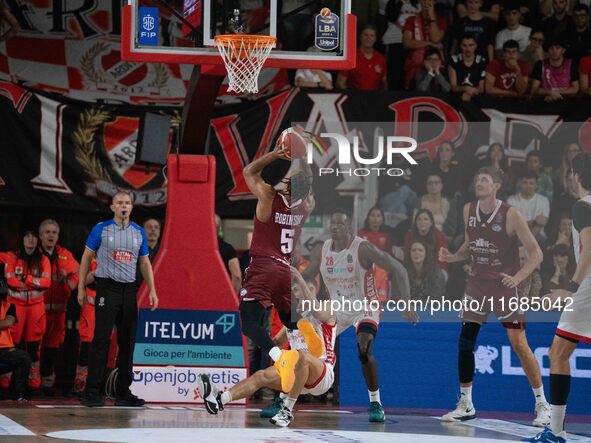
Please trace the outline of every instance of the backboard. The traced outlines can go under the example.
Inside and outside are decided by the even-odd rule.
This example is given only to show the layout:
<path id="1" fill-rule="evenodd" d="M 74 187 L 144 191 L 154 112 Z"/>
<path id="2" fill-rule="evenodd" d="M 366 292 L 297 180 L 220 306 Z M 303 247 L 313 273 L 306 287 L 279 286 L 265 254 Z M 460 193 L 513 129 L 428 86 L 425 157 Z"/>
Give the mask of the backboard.
<path id="1" fill-rule="evenodd" d="M 218 65 L 224 63 L 212 41 L 216 35 L 235 33 L 257 34 L 277 37 L 277 45 L 272 51 L 264 66 L 271 67 L 337 70 L 351 69 L 355 66 L 356 40 L 356 19 L 350 12 L 351 0 L 283 0 L 281 8 L 278 0 L 128 0 L 128 4 L 123 7 L 121 49 L 122 59 L 130 61 Z"/>

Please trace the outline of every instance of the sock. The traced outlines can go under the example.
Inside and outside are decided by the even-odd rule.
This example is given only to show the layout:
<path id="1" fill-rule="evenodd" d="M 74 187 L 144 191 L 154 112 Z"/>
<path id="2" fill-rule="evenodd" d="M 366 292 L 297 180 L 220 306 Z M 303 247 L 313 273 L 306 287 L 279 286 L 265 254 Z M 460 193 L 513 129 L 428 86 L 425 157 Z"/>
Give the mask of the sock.
<path id="1" fill-rule="evenodd" d="M 275 363 L 280 357 L 282 351 L 276 346 L 269 351 L 269 355 Z"/>
<path id="2" fill-rule="evenodd" d="M 280 391 L 279 396 L 282 400 L 284 400 L 289 396 L 286 393 L 282 392 L 281 393 Z"/>
<path id="3" fill-rule="evenodd" d="M 376 391 L 370 391 L 368 390 L 370 402 L 376 402 L 380 404 L 381 404 L 380 397 L 380 393 L 378 388 Z"/>
<path id="4" fill-rule="evenodd" d="M 556 435 L 564 430 L 564 424 L 566 412 L 566 405 L 551 405 L 551 419 L 550 428 L 552 432 Z"/>
<path id="5" fill-rule="evenodd" d="M 543 385 L 538 388 L 532 388 L 532 389 L 535 399 L 536 404 L 541 403 L 545 403 L 546 401 L 545 395 L 544 393 L 544 389 Z"/>
<path id="6" fill-rule="evenodd" d="M 221 401 L 223 405 L 232 401 L 232 393 L 231 395 L 230 391 L 224 391 L 221 396 Z"/>
<path id="7" fill-rule="evenodd" d="M 464 396 L 471 404 L 472 402 L 472 386 L 468 386 L 470 387 L 460 387 L 461 396 Z"/>
<path id="8" fill-rule="evenodd" d="M 293 409 L 297 400 L 289 397 L 286 397 L 284 400 L 284 406 L 291 412 Z"/>

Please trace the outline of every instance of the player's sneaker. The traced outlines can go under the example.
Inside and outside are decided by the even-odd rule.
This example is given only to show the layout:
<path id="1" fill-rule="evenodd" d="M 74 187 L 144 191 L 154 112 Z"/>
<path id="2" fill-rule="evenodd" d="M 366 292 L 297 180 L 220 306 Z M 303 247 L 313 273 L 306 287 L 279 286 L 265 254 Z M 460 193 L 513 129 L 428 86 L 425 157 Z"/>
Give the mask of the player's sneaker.
<path id="1" fill-rule="evenodd" d="M 547 426 L 544 430 L 539 433 L 534 437 L 529 438 L 525 438 L 521 440 L 522 442 L 537 443 L 566 443 L 566 434 L 565 430 L 555 435 Z"/>
<path id="2" fill-rule="evenodd" d="M 301 319 L 297 322 L 297 326 L 299 331 L 303 337 L 307 345 L 309 351 L 313 356 L 318 358 L 321 357 L 324 352 L 324 347 L 321 339 L 317 333 L 314 327 L 309 320 L 305 319 Z"/>
<path id="3" fill-rule="evenodd" d="M 461 396 L 456 406 L 456 409 L 442 416 L 441 420 L 448 422 L 454 422 L 470 420 L 476 418 L 476 411 L 472 402 L 467 400 L 464 396 Z"/>
<path id="4" fill-rule="evenodd" d="M 275 367 L 280 375 L 282 391 L 287 393 L 291 391 L 295 382 L 295 367 L 299 359 L 299 354 L 297 350 L 283 350 L 279 359 L 274 364 Z"/>
<path id="5" fill-rule="evenodd" d="M 278 413 L 270 419 L 271 423 L 281 427 L 287 427 L 293 421 L 293 417 L 292 413 L 289 409 L 284 406 L 282 406 Z"/>
<path id="6" fill-rule="evenodd" d="M 210 378 L 208 374 L 201 374 L 197 380 L 197 387 L 204 401 L 207 411 L 211 414 L 216 415 L 218 411 L 223 410 L 223 406 L 221 402 L 221 393 L 219 393 L 216 387 L 211 383 Z"/>
<path id="7" fill-rule="evenodd" d="M 536 417 L 533 421 L 533 426 L 540 427 L 544 427 L 550 425 L 551 411 L 550 405 L 546 402 L 540 402 L 536 404 L 535 409 Z"/>
<path id="8" fill-rule="evenodd" d="M 385 421 L 385 415 L 383 407 L 379 402 L 370 402 L 369 415 L 369 422 L 372 422 L 381 423 Z"/>
<path id="9" fill-rule="evenodd" d="M 266 409 L 263 409 L 259 414 L 261 418 L 271 418 L 275 416 L 281 409 L 283 405 L 283 399 L 279 396 L 277 396 L 273 401 L 270 406 Z"/>

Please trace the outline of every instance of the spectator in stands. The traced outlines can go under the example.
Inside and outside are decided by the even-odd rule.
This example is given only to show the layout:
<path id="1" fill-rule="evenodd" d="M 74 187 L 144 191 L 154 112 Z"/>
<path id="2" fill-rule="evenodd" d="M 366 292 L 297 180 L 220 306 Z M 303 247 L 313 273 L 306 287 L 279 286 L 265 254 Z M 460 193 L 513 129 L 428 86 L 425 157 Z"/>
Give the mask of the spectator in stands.
<path id="1" fill-rule="evenodd" d="M 552 10 L 553 12 L 551 16 L 547 17 L 542 21 L 541 26 L 546 42 L 560 37 L 566 33 L 568 29 L 574 28 L 575 24 L 572 17 L 568 13 L 567 7 L 568 5 L 568 0 L 552 0 Z"/>
<path id="2" fill-rule="evenodd" d="M 411 293 L 411 299 L 425 302 L 429 297 L 432 299 L 441 299 L 445 294 L 446 277 L 442 270 L 436 266 L 433 252 L 429 250 L 429 247 L 425 241 L 421 240 L 416 240 L 410 246 L 410 252 L 405 258 L 405 266 L 408 273 Z"/>
<path id="3" fill-rule="evenodd" d="M 530 68 L 527 62 L 519 58 L 519 45 L 517 41 L 513 40 L 509 40 L 503 44 L 503 60 L 496 59 L 491 61 L 487 68 L 485 83 L 485 90 L 488 95 L 500 97 L 518 97 L 524 95 L 527 89 L 530 72 Z"/>
<path id="4" fill-rule="evenodd" d="M 388 78 L 388 85 L 391 90 L 404 90 L 404 65 L 400 60 L 404 60 L 405 52 L 402 44 L 403 36 L 403 29 L 408 18 L 420 12 L 419 0 L 388 0 L 385 10 L 386 18 L 388 22 L 386 30 L 382 38 L 383 43 L 386 47 L 386 51 Z"/>
<path id="5" fill-rule="evenodd" d="M 410 230 L 405 234 L 403 246 L 403 255 L 396 254 L 396 257 L 400 259 L 409 254 L 411 244 L 417 241 L 423 241 L 427 244 L 428 248 L 432 253 L 438 267 L 447 272 L 447 267 L 445 263 L 439 261 L 438 256 L 438 252 L 441 247 L 446 247 L 446 239 L 444 234 L 436 228 L 433 214 L 427 209 L 419 209 L 416 214 Z"/>
<path id="6" fill-rule="evenodd" d="M 546 197 L 536 192 L 538 181 L 538 177 L 536 173 L 527 168 L 522 174 L 519 183 L 519 193 L 508 198 L 507 203 L 519 210 L 524 217 L 528 224 L 532 233 L 540 243 L 544 243 L 546 238 L 544 230 L 550 215 L 550 202 Z"/>
<path id="7" fill-rule="evenodd" d="M 394 189 L 386 194 L 381 198 L 379 206 L 384 212 L 386 223 L 390 228 L 395 228 L 401 223 L 408 219 L 416 203 L 417 198 L 417 194 L 412 190 L 410 186 L 399 181 L 395 181 L 393 185 Z"/>
<path id="8" fill-rule="evenodd" d="M 457 209 L 455 203 L 455 199 L 450 200 L 443 196 L 443 181 L 441 176 L 435 172 L 426 176 L 425 188 L 426 192 L 420 197 L 416 207 L 415 212 L 421 209 L 427 209 L 432 213 L 436 228 L 444 233 L 448 242 L 455 237 L 457 225 Z"/>
<path id="9" fill-rule="evenodd" d="M 563 244 L 572 247 L 573 243 L 572 234 L 572 230 L 573 220 L 571 214 L 564 214 L 559 217 L 558 222 L 556 226 L 548 236 L 547 248 L 551 248 L 556 245 Z"/>
<path id="10" fill-rule="evenodd" d="M 442 63 L 440 51 L 438 48 L 430 47 L 424 51 L 424 67 L 416 72 L 414 80 L 414 88 L 416 91 L 430 93 L 447 93 L 451 91 L 451 86 L 445 77 L 442 72 Z"/>
<path id="11" fill-rule="evenodd" d="M 575 260 L 572 254 L 572 248 L 561 244 L 555 246 L 552 251 L 553 268 L 551 272 L 544 274 L 543 283 L 544 293 L 548 293 L 552 290 L 559 289 L 567 289 L 569 283 L 573 277 L 576 266 Z"/>
<path id="12" fill-rule="evenodd" d="M 579 199 L 576 185 L 572 177 L 572 172 L 569 171 L 566 179 L 566 189 L 556 196 L 551 207 L 551 215 L 555 214 L 558 216 L 564 214 L 570 214 L 573 206 Z M 556 221 L 554 217 L 550 221 L 550 225 L 555 225 Z"/>
<path id="13" fill-rule="evenodd" d="M 321 88 L 328 91 L 333 90 L 333 85 L 332 74 L 328 71 L 317 69 L 297 69 L 295 75 L 295 86 L 303 88 Z M 308 49 L 308 52 L 315 52 L 319 51 L 314 45 Z"/>
<path id="14" fill-rule="evenodd" d="M 153 218 L 149 218 L 144 222 L 142 226 L 146 234 L 147 239 L 148 243 L 149 259 L 152 263 L 157 254 L 160 246 L 161 224 L 157 219 Z"/>
<path id="15" fill-rule="evenodd" d="M 451 55 L 451 60 L 448 66 L 448 75 L 453 92 L 460 93 L 463 101 L 468 101 L 474 96 L 484 92 L 484 85 L 485 73 L 487 65 L 487 59 L 475 53 L 477 46 L 476 40 L 473 34 L 464 34 L 460 39 L 460 53 L 456 55 Z"/>
<path id="16" fill-rule="evenodd" d="M 536 173 L 538 177 L 538 185 L 536 192 L 547 197 L 549 201 L 552 201 L 554 195 L 554 191 L 552 179 L 550 175 L 544 171 L 540 151 L 530 151 L 526 156 L 526 160 L 525 162 L 526 168 Z"/>
<path id="17" fill-rule="evenodd" d="M 223 235 L 222 219 L 216 213 L 214 217 L 218 239 L 218 246 L 222 260 L 231 279 L 231 281 L 235 294 L 239 294 L 242 281 L 242 275 L 238 258 L 235 250 L 233 246 L 224 240 Z"/>
<path id="18" fill-rule="evenodd" d="M 525 50 L 522 54 L 522 59 L 528 62 L 531 70 L 534 66 L 538 61 L 544 60 L 545 56 L 544 47 L 544 35 L 542 31 L 533 29 L 531 32 L 529 38 L 529 44 Z"/>
<path id="19" fill-rule="evenodd" d="M 530 300 L 539 297 L 541 292 L 542 286 L 542 278 L 539 271 L 536 269 L 524 279 L 519 286 L 520 292 L 525 298 Z M 519 253 L 520 265 L 522 268 L 528 257 L 527 251 L 524 246 L 519 246 Z"/>
<path id="20" fill-rule="evenodd" d="M 286 50 L 305 51 L 310 44 L 314 34 L 313 25 L 313 11 L 310 6 L 304 7 L 309 4 L 309 0 L 282 0 L 281 14 L 284 16 L 280 22 L 280 40 L 282 44 L 282 49 Z M 301 8 L 298 12 L 293 12 Z"/>
<path id="21" fill-rule="evenodd" d="M 573 7 L 573 17 L 575 25 L 574 27 L 567 30 L 565 37 L 568 50 L 567 51 L 567 57 L 573 59 L 575 63 L 579 63 L 580 59 L 585 56 L 591 55 L 591 27 L 589 21 L 589 6 L 585 4 L 579 3 Z"/>
<path id="22" fill-rule="evenodd" d="M 383 55 L 373 48 L 377 39 L 377 33 L 376 28 L 372 25 L 366 25 L 363 29 L 360 35 L 360 45 L 357 54 L 357 59 L 356 66 L 353 70 L 345 71 L 340 71 L 337 78 L 337 87 L 341 89 L 374 90 L 387 89 L 387 76 L 386 61 Z"/>
<path id="23" fill-rule="evenodd" d="M 582 149 L 580 145 L 576 143 L 572 143 L 565 146 L 563 150 L 560 168 L 555 171 L 554 180 L 554 184 L 555 194 L 561 192 L 569 191 L 573 187 L 571 182 L 572 174 L 571 175 L 572 165 L 572 161 L 576 155 L 582 152 Z"/>
<path id="24" fill-rule="evenodd" d="M 513 40 L 517 41 L 521 52 L 525 51 L 529 43 L 529 37 L 531 32 L 531 28 L 521 24 L 522 17 L 519 4 L 517 3 L 509 3 L 504 10 L 504 15 L 506 23 L 506 27 L 497 33 L 496 37 L 495 48 L 499 55 L 501 56 L 503 45 L 506 41 Z"/>
<path id="25" fill-rule="evenodd" d="M 409 51 L 406 58 L 405 65 L 405 89 L 409 88 L 416 73 L 416 71 L 422 68 L 424 60 L 424 53 L 427 47 L 436 47 L 441 49 L 447 26 L 445 19 L 436 15 L 434 8 L 433 0 L 420 0 L 421 12 L 407 19 L 403 31 L 403 46 Z"/>
<path id="26" fill-rule="evenodd" d="M 489 18 L 484 16 L 481 10 L 482 6 L 482 0 L 466 0 L 467 15 L 456 20 L 453 26 L 453 39 L 451 53 L 456 54 L 461 37 L 467 33 L 473 34 L 477 43 L 476 53 L 489 60 L 493 60 L 494 50 L 494 40 L 496 23 Z"/>
<path id="27" fill-rule="evenodd" d="M 457 163 L 454 159 L 455 153 L 455 145 L 450 141 L 444 141 L 438 146 L 436 156 L 434 160 L 432 169 L 436 174 L 440 175 L 443 181 L 443 194 L 451 200 L 459 190 L 459 172 L 457 167 Z"/>
<path id="28" fill-rule="evenodd" d="M 485 0 L 483 5 L 481 9 L 482 11 L 482 15 L 496 22 L 498 22 L 500 15 L 501 8 L 499 0 Z M 455 12 L 459 18 L 463 18 L 468 15 L 468 11 L 467 0 L 455 0 Z"/>
<path id="29" fill-rule="evenodd" d="M 591 56 L 586 56 L 581 59 L 578 67 L 580 79 L 580 87 L 581 93 L 587 95 L 591 95 L 591 84 L 589 80 L 591 75 Z"/>
<path id="30" fill-rule="evenodd" d="M 481 162 L 479 167 L 490 166 L 502 172 L 503 182 L 501 187 L 497 194 L 500 199 L 506 200 L 508 196 L 513 194 L 515 192 L 516 182 L 515 175 L 513 169 L 509 166 L 504 147 L 499 143 L 492 143 L 489 147 L 485 158 L 483 162 Z"/>
<path id="31" fill-rule="evenodd" d="M 534 67 L 532 74 L 532 82 L 531 91 L 532 95 L 544 97 L 544 101 L 551 102 L 561 100 L 566 97 L 573 96 L 579 93 L 579 80 L 578 71 L 573 61 L 564 57 L 565 49 L 565 45 L 559 38 L 550 42 L 548 52 L 548 58 L 543 61 L 538 61 Z"/>

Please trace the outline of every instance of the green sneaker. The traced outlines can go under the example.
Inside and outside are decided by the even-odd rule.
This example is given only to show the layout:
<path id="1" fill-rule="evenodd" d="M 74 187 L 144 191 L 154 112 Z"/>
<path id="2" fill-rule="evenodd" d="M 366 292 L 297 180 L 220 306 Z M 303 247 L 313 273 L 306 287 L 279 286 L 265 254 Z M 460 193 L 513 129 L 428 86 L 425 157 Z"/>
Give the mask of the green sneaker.
<path id="1" fill-rule="evenodd" d="M 369 422 L 373 422 L 382 423 L 385 421 L 385 415 L 383 407 L 380 403 L 376 402 L 372 402 L 370 403 L 369 414 Z"/>
<path id="2" fill-rule="evenodd" d="M 271 418 L 275 416 L 281 409 L 283 405 L 283 399 L 279 396 L 277 396 L 273 401 L 270 406 L 266 409 L 263 409 L 259 414 L 261 418 Z"/>

